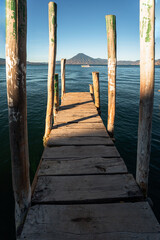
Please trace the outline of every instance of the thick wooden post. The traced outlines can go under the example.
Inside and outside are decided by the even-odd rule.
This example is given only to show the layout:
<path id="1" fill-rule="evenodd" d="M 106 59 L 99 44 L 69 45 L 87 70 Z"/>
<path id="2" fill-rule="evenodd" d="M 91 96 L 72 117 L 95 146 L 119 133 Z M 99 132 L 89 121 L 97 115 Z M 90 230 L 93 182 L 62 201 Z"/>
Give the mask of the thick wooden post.
<path id="1" fill-rule="evenodd" d="M 108 118 L 107 129 L 110 136 L 113 137 L 114 135 L 114 126 L 115 118 L 116 100 L 116 16 L 112 15 L 107 15 L 106 18 L 107 37 L 108 47 Z"/>
<path id="2" fill-rule="evenodd" d="M 100 93 L 99 78 L 99 72 L 92 72 L 93 83 L 94 93 L 95 105 L 99 113 L 100 113 Z"/>
<path id="3" fill-rule="evenodd" d="M 55 117 L 58 112 L 59 108 L 59 89 L 58 78 L 58 74 L 55 74 L 54 81 L 54 115 Z"/>
<path id="4" fill-rule="evenodd" d="M 49 2 L 49 55 L 48 74 L 48 95 L 47 104 L 46 119 L 45 130 L 44 141 L 44 145 L 45 145 L 48 139 L 50 132 L 52 128 L 53 114 L 53 110 L 54 92 L 54 79 L 56 60 L 56 52 L 57 34 L 57 4 L 53 2 Z"/>
<path id="5" fill-rule="evenodd" d="M 89 84 L 90 93 L 93 99 L 94 99 L 94 95 L 93 84 Z"/>
<path id="6" fill-rule="evenodd" d="M 150 160 L 151 142 L 152 120 L 153 103 L 154 93 L 154 72 L 155 50 L 155 36 L 154 38 L 155 32 L 155 0 L 140 0 L 140 95 L 139 118 L 138 137 L 137 160 L 137 167 L 136 178 L 137 182 L 143 191 L 146 196 L 147 194 L 148 186 L 149 164 Z"/>
<path id="7" fill-rule="evenodd" d="M 11 156 L 12 166 L 12 180 L 15 202 L 15 217 L 16 231 L 18 236 L 22 224 L 24 220 L 27 210 L 30 204 L 31 194 L 29 171 L 29 163 L 28 144 L 27 121 L 27 112 L 26 89 L 26 41 L 27 19 L 27 7 L 26 0 L 6 0 L 6 65 L 7 87 L 8 109 L 9 119 L 10 141 Z"/>
<path id="8" fill-rule="evenodd" d="M 65 92 L 65 69 L 66 59 L 61 59 L 61 99 L 63 99 Z"/>

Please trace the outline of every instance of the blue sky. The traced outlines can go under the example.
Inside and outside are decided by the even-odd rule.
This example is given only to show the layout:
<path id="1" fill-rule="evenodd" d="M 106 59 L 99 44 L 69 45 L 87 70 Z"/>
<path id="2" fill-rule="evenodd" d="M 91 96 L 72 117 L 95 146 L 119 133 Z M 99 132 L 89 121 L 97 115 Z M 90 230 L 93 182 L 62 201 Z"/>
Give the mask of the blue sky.
<path id="1" fill-rule="evenodd" d="M 110 14 L 116 15 L 117 21 L 117 54 L 118 60 L 135 60 L 139 59 L 139 0 L 80 0 L 82 1 L 74 0 L 57 0 L 56 2 L 58 6 L 58 28 L 57 51 L 57 60 L 64 58 L 69 58 L 79 53 L 84 53 L 92 57 L 107 58 L 107 42 L 105 20 L 105 15 Z M 29 61 L 48 61 L 48 0 L 28 0 L 28 21 L 27 44 L 27 55 Z M 0 0 L 0 57 L 5 58 L 5 0 Z M 160 58 L 160 0 L 157 0 L 156 9 L 156 59 Z"/>

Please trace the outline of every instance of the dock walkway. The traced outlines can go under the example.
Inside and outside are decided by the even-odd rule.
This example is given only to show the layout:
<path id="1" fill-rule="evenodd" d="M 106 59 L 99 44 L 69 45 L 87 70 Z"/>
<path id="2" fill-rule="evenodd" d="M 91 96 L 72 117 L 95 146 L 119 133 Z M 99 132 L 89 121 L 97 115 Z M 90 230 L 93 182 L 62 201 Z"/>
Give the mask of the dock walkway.
<path id="1" fill-rule="evenodd" d="M 37 179 L 32 199 L 32 204 L 28 212 L 20 239 L 35 240 L 134 240 L 160 240 L 160 227 L 149 205 L 144 199 L 142 193 L 132 175 L 128 173 L 126 166 L 124 162 L 107 132 L 101 118 L 98 114 L 90 93 L 85 92 L 77 93 L 66 93 L 64 97 L 59 111 L 55 119 L 55 122 L 49 138 L 47 146 L 44 150 L 40 166 L 37 173 Z"/>

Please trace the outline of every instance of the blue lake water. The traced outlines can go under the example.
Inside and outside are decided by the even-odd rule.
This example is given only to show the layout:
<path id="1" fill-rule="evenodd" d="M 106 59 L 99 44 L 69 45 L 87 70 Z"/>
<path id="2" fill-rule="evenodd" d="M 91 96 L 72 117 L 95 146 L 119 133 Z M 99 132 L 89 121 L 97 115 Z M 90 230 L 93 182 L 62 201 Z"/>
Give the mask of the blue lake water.
<path id="1" fill-rule="evenodd" d="M 117 66 L 117 90 L 116 109 L 115 132 L 116 145 L 127 166 L 129 171 L 135 176 L 137 141 L 139 106 L 139 77 L 140 71 L 139 66 Z M 42 142 L 44 131 L 47 94 L 47 65 L 36 66 L 28 65 L 27 68 L 27 84 L 28 126 L 29 148 L 31 181 L 33 178 L 43 150 L 43 146 Z M 10 153 L 8 123 L 8 115 L 6 90 L 5 67 L 0 65 L 0 202 L 0 233 L 1 239 L 6 239 L 14 240 L 14 202 L 12 190 Z M 149 182 L 149 196 L 152 200 L 154 205 L 153 209 L 159 221 L 160 221 L 160 92 L 157 91 L 160 89 L 160 67 L 155 67 L 155 91 L 153 117 L 152 134 L 152 145 Z M 83 68 L 80 66 L 74 66 L 66 65 L 66 92 L 73 91 L 89 91 L 89 84 L 92 83 L 92 71 L 99 71 L 100 76 L 101 115 L 105 125 L 107 120 L 107 67 L 103 66 L 96 66 L 88 68 Z M 59 81 L 60 79 L 60 66 L 56 66 L 56 72 L 59 73 Z"/>

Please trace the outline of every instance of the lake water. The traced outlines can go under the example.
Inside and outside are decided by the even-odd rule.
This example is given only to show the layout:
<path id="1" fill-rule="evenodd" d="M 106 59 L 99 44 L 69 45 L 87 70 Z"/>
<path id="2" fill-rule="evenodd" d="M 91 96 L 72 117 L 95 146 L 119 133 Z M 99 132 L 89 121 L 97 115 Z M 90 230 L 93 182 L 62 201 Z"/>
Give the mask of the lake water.
<path id="1" fill-rule="evenodd" d="M 127 166 L 129 171 L 135 175 L 136 160 L 139 105 L 139 77 L 140 71 L 139 66 L 117 66 L 117 100 L 116 109 L 115 132 L 116 145 Z M 1 239 L 7 240 L 7 239 L 11 240 L 15 239 L 14 234 L 14 202 L 12 190 L 10 153 L 8 123 L 8 116 L 6 90 L 5 70 L 5 66 L 0 66 L 0 202 L 0 233 Z M 32 180 L 38 165 L 43 149 L 42 141 L 44 132 L 46 106 L 47 92 L 47 65 L 36 66 L 28 65 L 27 68 L 27 94 L 28 116 L 28 127 L 29 147 L 31 180 Z M 153 209 L 159 221 L 160 221 L 160 92 L 157 91 L 160 89 L 160 67 L 155 67 L 155 90 L 152 135 L 152 146 L 149 181 L 149 196 L 152 200 L 154 205 Z M 73 91 L 89 91 L 89 84 L 92 83 L 92 71 L 99 71 L 100 75 L 100 86 L 101 106 L 102 118 L 106 126 L 107 114 L 107 67 L 103 66 L 96 66 L 88 68 L 83 68 L 80 66 L 72 66 L 66 65 L 66 92 Z M 56 66 L 56 71 L 59 75 L 60 80 L 60 66 Z"/>

